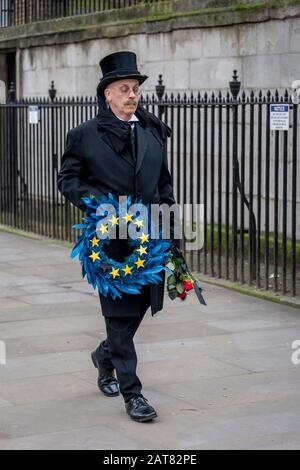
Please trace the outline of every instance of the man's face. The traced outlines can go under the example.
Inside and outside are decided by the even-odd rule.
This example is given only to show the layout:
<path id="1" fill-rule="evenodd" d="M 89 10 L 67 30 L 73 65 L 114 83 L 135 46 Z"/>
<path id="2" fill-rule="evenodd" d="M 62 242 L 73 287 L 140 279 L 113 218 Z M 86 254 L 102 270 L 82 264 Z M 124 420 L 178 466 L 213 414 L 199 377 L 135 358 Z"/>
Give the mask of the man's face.
<path id="1" fill-rule="evenodd" d="M 125 120 L 129 120 L 135 112 L 137 108 L 139 96 L 139 81 L 134 79 L 122 79 L 124 80 L 119 80 L 112 83 L 106 88 L 104 92 L 106 100 L 107 100 L 113 113 Z"/>

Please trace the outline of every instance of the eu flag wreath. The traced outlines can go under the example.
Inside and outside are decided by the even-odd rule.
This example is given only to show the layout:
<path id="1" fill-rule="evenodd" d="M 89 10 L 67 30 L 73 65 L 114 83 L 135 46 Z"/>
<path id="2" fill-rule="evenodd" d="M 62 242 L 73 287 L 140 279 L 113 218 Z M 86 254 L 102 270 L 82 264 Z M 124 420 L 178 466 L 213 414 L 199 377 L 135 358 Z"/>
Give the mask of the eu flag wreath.
<path id="1" fill-rule="evenodd" d="M 122 298 L 122 294 L 140 294 L 142 286 L 152 283 L 159 283 L 162 279 L 160 273 L 164 270 L 171 274 L 167 280 L 168 293 L 171 299 L 178 297 L 184 300 L 188 291 L 194 289 L 201 304 L 206 305 L 201 293 L 201 289 L 196 278 L 190 272 L 181 252 L 166 239 L 163 239 L 163 230 L 152 220 L 150 207 L 141 201 L 133 201 L 132 197 L 128 196 L 123 204 L 110 192 L 107 197 L 103 195 L 100 199 L 93 196 L 82 198 L 86 206 L 86 214 L 81 224 L 74 224 L 73 228 L 82 230 L 82 234 L 78 238 L 70 254 L 71 258 L 78 256 L 82 267 L 82 278 L 86 277 L 88 282 L 104 296 L 110 295 L 113 299 Z M 130 254 L 121 262 L 109 257 L 104 249 L 116 235 L 117 228 L 120 234 L 121 227 L 127 239 L 127 243 L 130 248 Z M 154 233 L 155 237 L 150 236 Z"/>

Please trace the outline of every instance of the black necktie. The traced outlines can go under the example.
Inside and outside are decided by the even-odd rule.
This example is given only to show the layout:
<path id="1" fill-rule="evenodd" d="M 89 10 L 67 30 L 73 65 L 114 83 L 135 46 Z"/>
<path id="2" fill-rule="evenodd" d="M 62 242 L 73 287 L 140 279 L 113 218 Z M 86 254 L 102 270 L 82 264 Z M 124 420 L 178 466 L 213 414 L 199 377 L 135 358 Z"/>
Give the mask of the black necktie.
<path id="1" fill-rule="evenodd" d="M 136 145 L 135 128 L 135 124 L 128 122 L 127 124 L 130 128 L 130 140 L 131 156 L 134 163 L 136 162 Z"/>

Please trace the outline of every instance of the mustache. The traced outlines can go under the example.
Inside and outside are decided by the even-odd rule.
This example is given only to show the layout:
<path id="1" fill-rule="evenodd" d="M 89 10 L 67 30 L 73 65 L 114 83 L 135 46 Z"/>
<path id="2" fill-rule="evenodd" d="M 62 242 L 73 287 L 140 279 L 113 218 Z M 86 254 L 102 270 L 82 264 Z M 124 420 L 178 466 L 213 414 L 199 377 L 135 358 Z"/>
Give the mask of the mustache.
<path id="1" fill-rule="evenodd" d="M 128 104 L 129 105 L 134 104 L 132 105 L 137 105 L 137 103 L 133 101 L 130 101 L 125 103 L 127 105 Z"/>

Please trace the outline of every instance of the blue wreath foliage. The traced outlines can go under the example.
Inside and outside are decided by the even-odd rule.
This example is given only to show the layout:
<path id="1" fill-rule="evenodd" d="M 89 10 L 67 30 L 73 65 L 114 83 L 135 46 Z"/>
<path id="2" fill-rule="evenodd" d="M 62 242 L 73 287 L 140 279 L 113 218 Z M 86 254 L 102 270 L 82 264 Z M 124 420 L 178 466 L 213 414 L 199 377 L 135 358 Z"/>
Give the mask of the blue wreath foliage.
<path id="1" fill-rule="evenodd" d="M 98 205 L 107 203 L 113 205 L 115 209 L 116 217 L 123 217 L 123 212 L 119 213 L 119 202 L 110 192 L 108 196 L 84 198 L 82 199 L 86 206 L 86 215 L 83 219 L 83 223 L 74 225 L 72 227 L 83 231 L 82 234 L 78 237 L 69 257 L 74 258 L 78 255 L 82 268 L 82 278 L 86 277 L 88 282 L 103 295 L 106 297 L 110 295 L 113 299 L 118 298 L 122 298 L 122 294 L 140 294 L 142 286 L 149 284 L 157 284 L 163 280 L 160 274 L 163 270 L 168 271 L 170 270 L 165 266 L 170 256 L 170 251 L 171 245 L 169 241 L 162 239 L 162 234 L 159 230 L 159 238 L 151 239 L 150 232 L 148 242 L 142 242 L 138 239 L 128 238 L 127 244 L 133 249 L 131 254 L 125 258 L 122 263 L 108 257 L 103 248 L 110 243 L 110 238 L 101 238 L 97 237 L 97 228 L 106 215 L 101 215 L 97 214 Z M 143 204 L 142 201 L 133 201 L 131 196 L 127 196 L 127 212 L 132 204 Z M 137 249 L 142 247 L 147 249 L 147 253 L 138 255 Z M 125 274 L 126 266 L 132 268 L 132 274 Z M 148 225 L 153 223 L 150 218 L 151 214 L 148 206 L 146 206 L 149 214 Z M 97 247 L 93 246 L 92 239 L 98 238 Z M 136 263 L 139 259 L 143 261 L 143 266 L 138 267 Z M 117 270 L 118 276 L 115 277 L 111 274 L 113 269 Z M 92 259 L 93 253 L 96 253 L 97 259 Z"/>

